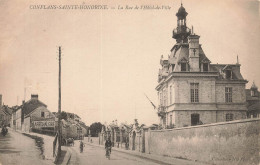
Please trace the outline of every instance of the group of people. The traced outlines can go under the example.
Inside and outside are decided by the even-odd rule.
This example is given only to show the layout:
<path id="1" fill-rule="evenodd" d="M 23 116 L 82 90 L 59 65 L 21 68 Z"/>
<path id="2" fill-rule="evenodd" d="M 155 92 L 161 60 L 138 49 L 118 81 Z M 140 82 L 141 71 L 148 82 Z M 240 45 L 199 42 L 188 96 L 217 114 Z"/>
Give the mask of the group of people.
<path id="1" fill-rule="evenodd" d="M 112 143 L 110 139 L 110 136 L 106 141 L 105 143 L 106 155 L 107 156 L 111 154 Z M 83 147 L 84 149 L 85 145 L 81 139 L 80 144 L 80 153 L 84 152 L 83 151 Z"/>

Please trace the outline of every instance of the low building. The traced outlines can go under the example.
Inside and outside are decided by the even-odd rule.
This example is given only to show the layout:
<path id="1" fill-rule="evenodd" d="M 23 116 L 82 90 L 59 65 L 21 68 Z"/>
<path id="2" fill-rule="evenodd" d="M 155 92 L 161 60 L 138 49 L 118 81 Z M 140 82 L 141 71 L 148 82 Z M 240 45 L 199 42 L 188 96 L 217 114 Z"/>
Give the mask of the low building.
<path id="1" fill-rule="evenodd" d="M 87 134 L 88 128 L 85 124 L 85 123 L 81 121 L 81 119 L 77 114 L 73 113 L 71 113 L 63 111 L 62 113 L 67 115 L 62 120 L 62 133 L 63 139 L 71 138 L 78 139 L 83 139 Z M 56 115 L 58 114 L 56 113 L 55 113 Z"/>
<path id="2" fill-rule="evenodd" d="M 20 108 L 21 110 L 21 106 L 15 105 L 17 106 L 14 106 L 10 109 L 12 109 L 12 114 L 10 123 L 10 127 L 15 130 L 16 130 L 16 113 Z M 20 122 L 21 124 L 21 121 Z"/>
<path id="3" fill-rule="evenodd" d="M 254 82 L 253 83 L 250 89 L 246 89 L 246 98 L 248 111 L 247 112 L 247 117 L 250 118 L 259 118 L 260 116 L 260 92 L 258 91 L 258 87 L 256 86 Z"/>
<path id="4" fill-rule="evenodd" d="M 11 119 L 12 115 L 12 109 L 6 105 L 2 105 L 0 108 L 0 126 L 4 125 L 9 126 L 10 126 Z"/>
<path id="5" fill-rule="evenodd" d="M 47 109 L 47 105 L 40 101 L 37 94 L 32 94 L 30 100 L 26 102 L 22 105 L 22 129 L 23 131 L 28 132 L 33 129 L 36 130 L 36 129 L 40 130 L 44 129 L 48 129 L 48 128 L 54 131 L 55 123 L 53 126 L 51 123 L 50 128 L 48 126 L 36 127 L 35 126 L 34 122 L 39 121 L 46 121 L 46 122 L 43 123 L 48 123 L 47 121 L 52 121 L 55 122 L 55 116 Z"/>
<path id="6" fill-rule="evenodd" d="M 6 105 L 2 105 L 2 96 L 0 93 L 0 127 L 4 126 L 2 125 L 10 126 L 10 123 L 12 115 L 12 109 Z"/>
<path id="7" fill-rule="evenodd" d="M 15 130 L 21 131 L 22 129 L 22 120 L 23 122 L 22 115 L 23 117 L 22 112 L 22 106 L 20 106 L 14 113 L 15 126 Z"/>

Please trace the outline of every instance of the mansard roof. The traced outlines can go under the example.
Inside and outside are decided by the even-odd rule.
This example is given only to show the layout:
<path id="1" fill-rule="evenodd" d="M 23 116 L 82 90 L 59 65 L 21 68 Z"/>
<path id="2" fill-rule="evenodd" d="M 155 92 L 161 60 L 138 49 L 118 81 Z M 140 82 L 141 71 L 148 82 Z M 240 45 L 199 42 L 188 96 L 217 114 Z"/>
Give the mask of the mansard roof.
<path id="1" fill-rule="evenodd" d="M 222 78 L 224 78 L 223 71 L 227 69 L 231 69 L 232 71 L 232 79 L 235 80 L 244 80 L 244 79 L 241 73 L 240 72 L 240 65 L 234 64 L 212 64 L 210 65 L 213 72 L 214 71 L 220 72 L 220 78 L 224 79 Z"/>
<path id="2" fill-rule="evenodd" d="M 170 59 L 172 58 L 177 58 L 176 62 L 179 63 L 184 59 L 188 60 L 189 58 L 189 45 L 184 43 L 185 44 L 176 44 L 171 50 L 171 54 L 169 58 L 170 58 L 169 61 L 175 61 Z M 202 63 L 211 63 L 211 62 L 206 56 L 201 46 L 199 48 L 199 62 Z"/>
<path id="3" fill-rule="evenodd" d="M 260 102 L 260 92 L 258 91 L 257 90 L 257 95 L 255 96 L 251 96 L 251 89 L 246 89 L 246 100 L 248 101 L 252 101 L 259 100 Z"/>
<path id="4" fill-rule="evenodd" d="M 188 61 L 188 59 L 187 59 L 184 57 L 177 62 L 179 63 L 187 63 Z"/>
<path id="5" fill-rule="evenodd" d="M 202 48 L 201 47 L 200 45 L 199 54 L 199 56 L 200 60 L 199 58 L 200 63 L 211 63 L 211 62 L 206 56 Z"/>

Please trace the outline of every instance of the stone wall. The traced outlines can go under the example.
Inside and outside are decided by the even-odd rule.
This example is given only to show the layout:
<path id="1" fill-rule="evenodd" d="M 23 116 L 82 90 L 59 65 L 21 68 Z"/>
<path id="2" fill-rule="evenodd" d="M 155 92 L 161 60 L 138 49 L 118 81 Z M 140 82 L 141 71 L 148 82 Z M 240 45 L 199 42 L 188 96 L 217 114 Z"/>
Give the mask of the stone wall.
<path id="1" fill-rule="evenodd" d="M 246 119 L 246 111 L 234 111 L 230 110 L 232 111 L 217 111 L 217 122 L 225 122 L 226 120 L 226 114 L 230 113 L 233 114 L 234 120 L 237 120 Z"/>
<path id="2" fill-rule="evenodd" d="M 216 123 L 216 111 L 201 111 L 191 110 L 187 110 L 185 111 L 176 111 L 175 120 L 175 126 L 178 127 L 190 126 L 191 124 L 191 114 L 192 114 L 196 113 L 200 115 L 200 121 L 204 124 Z"/>
<path id="3" fill-rule="evenodd" d="M 220 110 L 214 111 L 208 111 L 204 110 L 200 111 L 196 110 L 187 110 L 183 111 L 177 111 L 173 113 L 176 114 L 172 116 L 175 117 L 173 124 L 177 127 L 191 126 L 191 114 L 196 113 L 200 115 L 200 120 L 203 124 L 207 124 L 221 122 L 226 122 L 226 114 L 230 113 L 233 114 L 233 120 L 237 120 L 246 119 L 246 111 L 228 111 L 230 110 L 222 111 L 218 111 Z"/>
<path id="4" fill-rule="evenodd" d="M 245 103 L 246 101 L 245 88 L 245 84 L 238 84 L 222 83 L 216 82 L 216 102 L 219 103 L 225 103 L 225 87 L 232 87 L 232 102 L 235 103 Z"/>
<path id="5" fill-rule="evenodd" d="M 147 153 L 154 154 L 199 161 L 222 165 L 225 164 L 229 165 L 236 164 L 253 164 L 257 165 L 259 163 L 259 159 L 260 143 L 259 145 L 260 138 L 259 134 L 260 130 L 260 119 L 246 119 L 248 120 L 243 120 L 228 122 L 219 123 L 190 127 L 178 128 L 169 130 L 149 131 L 145 133 L 145 152 Z"/>
<path id="6" fill-rule="evenodd" d="M 190 103 L 190 84 L 193 83 L 199 83 L 199 102 L 202 103 L 214 103 L 215 101 L 215 79 L 213 78 L 185 78 L 181 77 L 183 78 L 175 78 L 174 88 L 176 89 L 175 92 L 175 98 L 174 103 Z"/>

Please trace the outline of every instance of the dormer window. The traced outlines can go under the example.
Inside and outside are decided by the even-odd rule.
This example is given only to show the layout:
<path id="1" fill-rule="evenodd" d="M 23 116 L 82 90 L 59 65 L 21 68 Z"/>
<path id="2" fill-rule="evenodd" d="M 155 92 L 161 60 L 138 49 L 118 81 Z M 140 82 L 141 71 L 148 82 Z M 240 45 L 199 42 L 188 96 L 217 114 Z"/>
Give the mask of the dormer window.
<path id="1" fill-rule="evenodd" d="M 251 91 L 251 96 L 253 97 L 257 97 L 258 95 L 258 88 L 255 84 L 254 81 L 250 89 Z"/>
<path id="2" fill-rule="evenodd" d="M 225 73 L 226 71 L 225 75 L 226 73 L 226 79 L 231 79 L 232 77 L 232 71 L 230 70 L 226 70 Z"/>
<path id="3" fill-rule="evenodd" d="M 209 71 L 209 67 L 211 62 L 206 56 L 201 62 L 200 68 L 202 72 L 208 72 Z"/>
<path id="4" fill-rule="evenodd" d="M 172 69 L 172 73 L 174 71 L 175 65 L 176 64 L 172 64 L 171 67 Z"/>
<path id="5" fill-rule="evenodd" d="M 251 90 L 251 95 L 252 97 L 256 97 L 257 95 L 257 91 L 255 90 Z"/>
<path id="6" fill-rule="evenodd" d="M 181 71 L 187 71 L 187 64 L 185 63 L 181 63 Z"/>
<path id="7" fill-rule="evenodd" d="M 203 63 L 203 70 L 204 72 L 208 72 L 209 70 L 209 64 L 207 63 Z"/>

